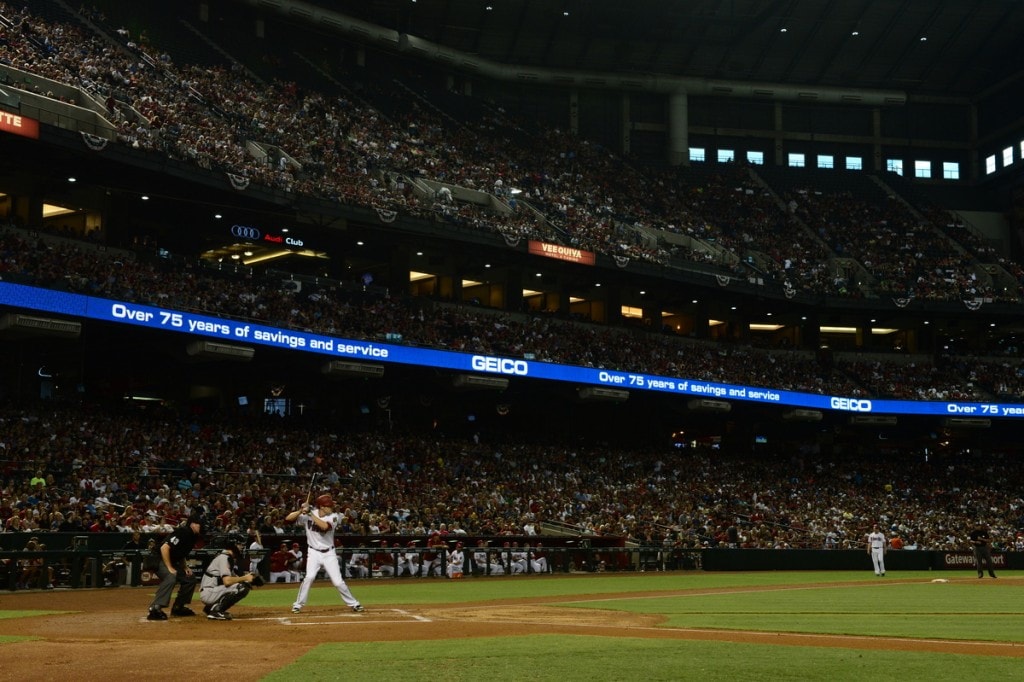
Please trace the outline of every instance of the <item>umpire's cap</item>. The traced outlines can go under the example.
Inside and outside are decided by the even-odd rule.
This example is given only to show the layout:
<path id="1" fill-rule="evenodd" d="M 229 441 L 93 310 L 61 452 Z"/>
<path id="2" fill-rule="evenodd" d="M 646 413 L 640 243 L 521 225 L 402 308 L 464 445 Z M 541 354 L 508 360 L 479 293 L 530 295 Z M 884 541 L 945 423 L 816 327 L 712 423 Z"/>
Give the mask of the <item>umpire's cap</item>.
<path id="1" fill-rule="evenodd" d="M 321 495 L 316 498 L 316 503 L 318 507 L 334 507 L 333 497 L 328 493 L 325 494 Z"/>

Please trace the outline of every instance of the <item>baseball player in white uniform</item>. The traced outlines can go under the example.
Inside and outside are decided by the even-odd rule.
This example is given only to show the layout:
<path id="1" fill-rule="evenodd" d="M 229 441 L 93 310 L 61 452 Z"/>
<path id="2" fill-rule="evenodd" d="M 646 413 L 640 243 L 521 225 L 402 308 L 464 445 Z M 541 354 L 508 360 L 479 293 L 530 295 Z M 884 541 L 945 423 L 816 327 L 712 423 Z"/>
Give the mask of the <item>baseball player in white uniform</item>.
<path id="1" fill-rule="evenodd" d="M 878 524 L 874 524 L 872 532 L 867 537 L 867 551 L 872 560 L 875 575 L 884 577 L 885 573 L 884 557 L 887 545 L 886 536 L 881 532 Z"/>
<path id="2" fill-rule="evenodd" d="M 307 541 L 307 553 L 306 574 L 301 584 L 297 598 L 292 607 L 292 613 L 298 614 L 306 603 L 310 587 L 320 570 L 324 570 L 346 605 L 356 612 L 363 612 L 364 608 L 352 594 L 342 576 L 337 555 L 334 548 L 334 533 L 339 520 L 339 515 L 333 512 L 334 504 L 331 494 L 323 494 L 316 498 L 317 509 L 313 512 L 306 503 L 298 510 L 292 512 L 285 517 L 286 522 L 293 522 L 304 527 Z"/>
<path id="3" fill-rule="evenodd" d="M 448 578 L 462 577 L 464 569 L 465 560 L 462 542 L 457 542 L 453 550 L 448 553 L 448 561 L 446 569 L 446 574 Z"/>

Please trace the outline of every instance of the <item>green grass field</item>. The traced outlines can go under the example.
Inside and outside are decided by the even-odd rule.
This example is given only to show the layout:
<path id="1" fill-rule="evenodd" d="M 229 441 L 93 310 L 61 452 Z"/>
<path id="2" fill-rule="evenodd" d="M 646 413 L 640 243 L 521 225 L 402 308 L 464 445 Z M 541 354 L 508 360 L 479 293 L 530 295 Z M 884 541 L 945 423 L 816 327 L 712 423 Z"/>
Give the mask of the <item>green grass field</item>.
<path id="1" fill-rule="evenodd" d="M 874 580 L 870 574 L 843 572 L 641 574 L 460 581 L 352 581 L 352 589 L 369 609 L 395 604 L 426 604 L 544 598 L 546 605 L 663 615 L 665 628 L 716 629 L 1007 643 L 1024 644 L 1024 607 L 1021 577 L 1005 571 L 999 581 L 970 579 L 961 574 L 907 573 Z M 625 637 L 533 635 L 529 636 L 431 641 L 323 644 L 269 679 L 336 679 L 372 669 L 374 677 L 408 680 L 733 680 L 857 680 L 898 677 L 902 680 L 943 680 L 969 676 L 980 679 L 1018 678 L 1024 663 L 1013 657 L 826 647 L 667 640 Z M 249 602 L 286 608 L 295 594 L 289 590 L 267 590 L 253 594 Z M 338 597 L 331 588 L 320 586 L 311 593 L 311 605 L 336 605 Z"/>
<path id="2" fill-rule="evenodd" d="M 487 636 L 395 641 L 345 642 L 346 628 L 308 628 L 312 649 L 267 677 L 271 680 L 327 680 L 356 679 L 463 682 L 614 680 L 701 680 L 737 682 L 767 680 L 825 680 L 829 682 L 897 678 L 903 682 L 959 679 L 1019 679 L 1024 663 L 1018 655 L 1024 648 L 1024 572 L 1002 571 L 999 580 L 975 579 L 972 573 L 900 572 L 881 579 L 863 572 L 645 573 L 449 580 L 352 580 L 349 585 L 373 617 L 387 618 L 390 606 L 423 607 L 478 602 L 499 610 L 508 601 L 510 620 L 529 617 L 529 600 L 537 600 L 546 609 L 586 609 L 595 615 L 586 623 L 612 622 L 617 612 L 663 616 L 658 625 L 631 628 L 612 637 L 598 627 L 578 627 L 578 634 L 493 634 L 494 619 Z M 256 589 L 237 609 L 238 625 L 252 607 L 288 613 L 298 585 Z M 336 591 L 322 580 L 311 591 L 309 605 L 334 610 L 340 605 Z M 756 643 L 733 642 L 712 632 L 719 630 L 768 633 L 768 637 Z M 872 646 L 880 638 L 901 638 L 915 650 L 907 651 Z M 675 629 L 697 631 L 707 639 L 653 636 Z M 838 645 L 823 641 L 816 635 L 844 635 L 858 638 Z M 43 612 L 0 610 L 0 618 L 30 617 Z M 0 661 L 4 645 L 16 646 L 19 637 L 0 637 Z M 959 642 L 967 644 L 966 653 L 947 651 Z M 796 633 L 797 639 L 773 633 Z"/>

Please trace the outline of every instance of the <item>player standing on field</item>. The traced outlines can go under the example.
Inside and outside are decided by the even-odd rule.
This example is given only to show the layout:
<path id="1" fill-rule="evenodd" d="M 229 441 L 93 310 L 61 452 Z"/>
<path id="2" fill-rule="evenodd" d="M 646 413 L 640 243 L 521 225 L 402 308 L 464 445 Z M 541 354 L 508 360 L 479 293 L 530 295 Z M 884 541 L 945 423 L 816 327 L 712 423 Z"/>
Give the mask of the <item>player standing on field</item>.
<path id="1" fill-rule="evenodd" d="M 306 604 L 310 587 L 320 570 L 324 570 L 346 605 L 356 612 L 364 611 L 363 607 L 350 591 L 341 574 L 338 558 L 334 548 L 334 533 L 339 520 L 339 515 L 333 512 L 334 503 L 330 494 L 325 494 L 316 498 L 317 511 L 311 511 L 305 502 L 299 510 L 293 511 L 285 517 L 285 522 L 293 522 L 305 528 L 307 543 L 306 575 L 301 584 L 297 598 L 292 607 L 292 613 L 300 613 L 302 608 Z"/>
<path id="2" fill-rule="evenodd" d="M 872 532 L 867 537 L 867 552 L 871 557 L 875 575 L 884 577 L 885 573 L 884 556 L 886 551 L 887 543 L 885 535 L 881 532 L 878 524 L 874 524 Z"/>

